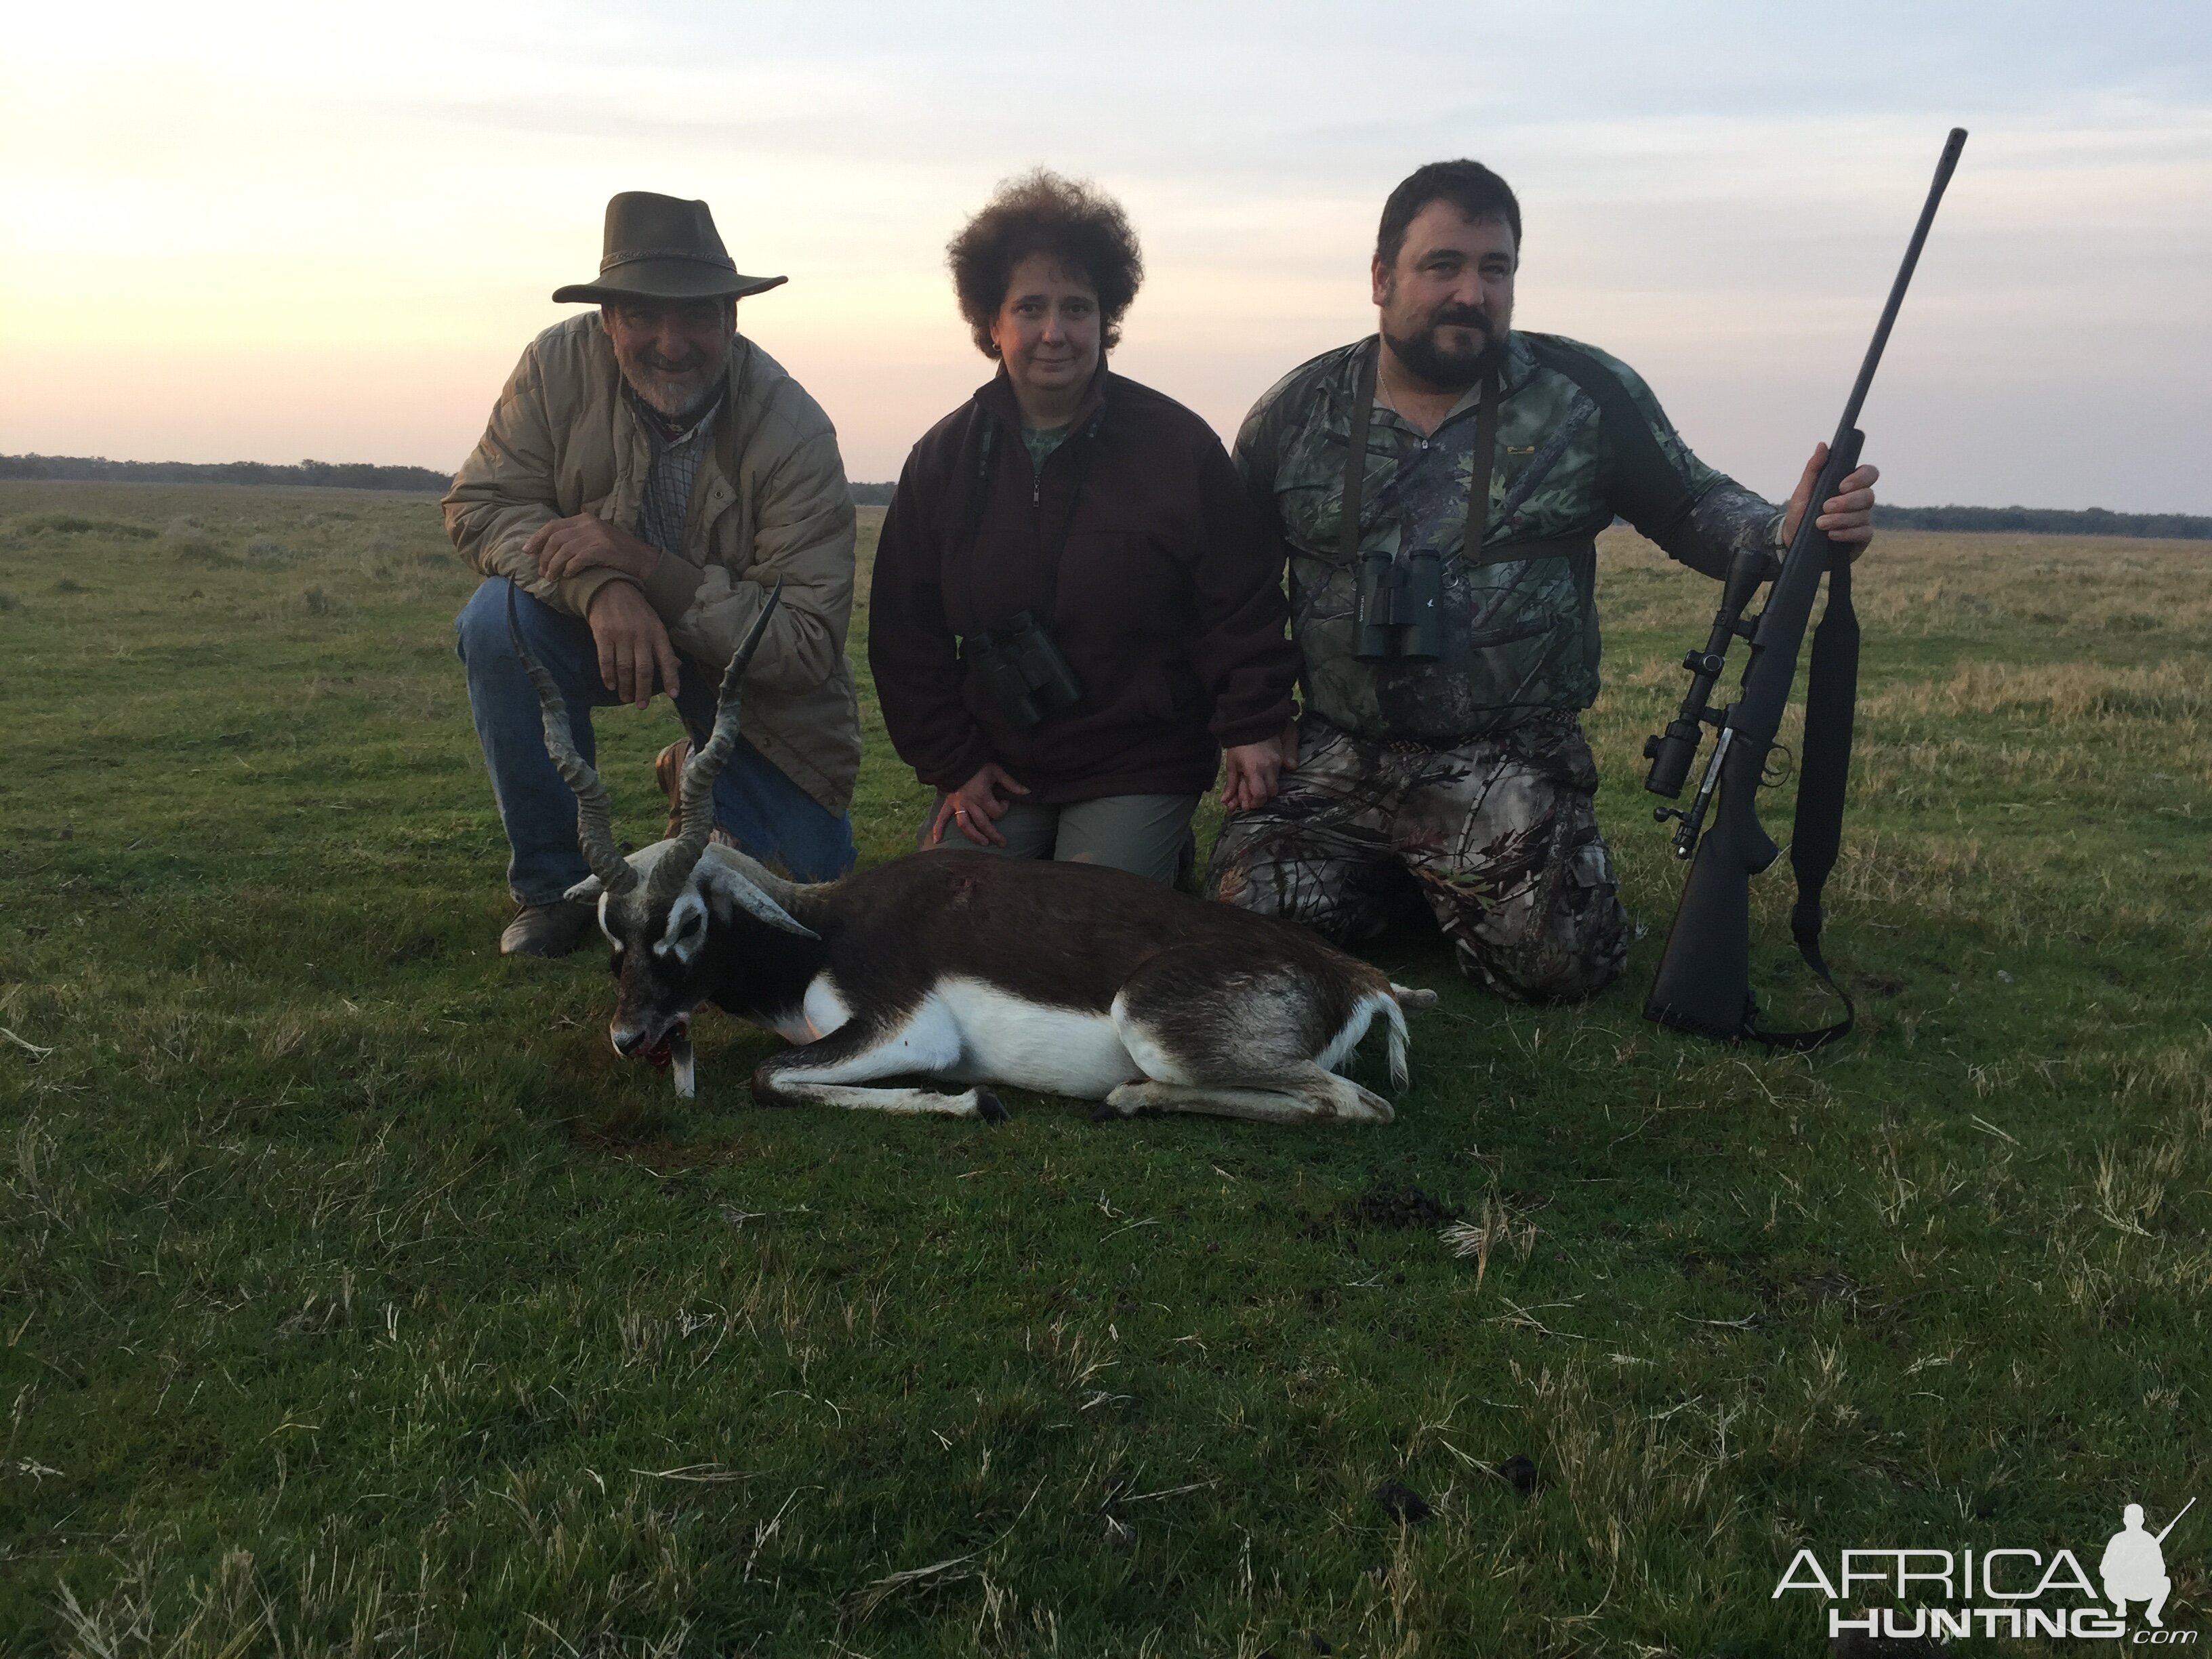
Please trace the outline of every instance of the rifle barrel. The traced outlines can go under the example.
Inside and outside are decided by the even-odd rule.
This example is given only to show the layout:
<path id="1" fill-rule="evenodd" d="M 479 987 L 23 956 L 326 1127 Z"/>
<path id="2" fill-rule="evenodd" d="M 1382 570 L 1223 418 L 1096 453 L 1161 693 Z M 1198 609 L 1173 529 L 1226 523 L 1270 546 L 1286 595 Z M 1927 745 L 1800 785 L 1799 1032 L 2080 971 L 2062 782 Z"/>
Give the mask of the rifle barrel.
<path id="1" fill-rule="evenodd" d="M 1840 448 L 1846 436 L 1854 428 L 1942 197 L 1960 156 L 1968 134 L 1965 128 L 1951 129 L 1929 193 L 1841 420 L 1832 448 Z"/>
<path id="2" fill-rule="evenodd" d="M 2166 1527 L 2155 1535 L 2154 1541 L 2161 1545 L 2166 1538 L 2193 1504 L 2196 1499 L 2193 1495 L 2185 1504 L 2184 1509 L 2180 1511 L 2168 1522 Z"/>

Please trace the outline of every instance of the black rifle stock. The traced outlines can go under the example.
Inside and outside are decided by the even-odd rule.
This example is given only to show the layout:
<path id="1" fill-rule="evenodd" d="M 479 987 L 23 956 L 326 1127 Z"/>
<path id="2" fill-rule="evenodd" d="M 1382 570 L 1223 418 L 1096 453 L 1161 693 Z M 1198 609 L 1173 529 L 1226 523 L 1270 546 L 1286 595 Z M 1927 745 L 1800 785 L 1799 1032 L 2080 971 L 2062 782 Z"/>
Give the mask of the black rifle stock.
<path id="1" fill-rule="evenodd" d="M 1719 738 L 1689 809 L 1658 808 L 1655 817 L 1679 820 L 1675 852 L 1693 860 L 1644 1012 L 1668 1027 L 1731 1042 L 1750 1036 L 1778 1046 L 1810 1048 L 1850 1030 L 1850 1018 L 1820 1031 L 1776 1035 L 1758 1031 L 1749 983 L 1749 879 L 1771 866 L 1779 850 L 1757 817 L 1756 799 L 1784 715 L 1821 576 L 1830 576 L 1830 605 L 1815 638 L 1792 858 L 1800 888 L 1791 927 L 1807 962 L 1825 982 L 1830 979 L 1819 948 L 1820 891 L 1836 856 L 1849 755 L 1857 653 L 1857 624 L 1850 604 L 1848 557 L 1815 524 L 1824 503 L 1857 465 L 1863 438 L 1856 423 L 1935 215 L 1967 137 L 1963 128 L 1950 132 L 1921 215 L 1819 477 L 1760 612 L 1752 620 L 1741 617 L 1770 562 L 1757 554 L 1736 561 L 1706 648 L 1684 659 L 1693 682 L 1675 720 L 1644 749 L 1652 763 L 1646 788 L 1671 798 L 1682 789 L 1705 724 L 1717 726 Z M 1717 714 L 1705 708 L 1732 639 L 1751 641 L 1738 702 Z"/>

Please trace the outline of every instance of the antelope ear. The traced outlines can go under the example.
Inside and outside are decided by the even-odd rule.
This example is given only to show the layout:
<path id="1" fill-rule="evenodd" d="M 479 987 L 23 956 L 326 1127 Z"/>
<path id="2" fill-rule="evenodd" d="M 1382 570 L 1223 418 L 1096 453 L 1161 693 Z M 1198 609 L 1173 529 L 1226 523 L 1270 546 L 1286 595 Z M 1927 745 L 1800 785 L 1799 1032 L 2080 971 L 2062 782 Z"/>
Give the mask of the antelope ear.
<path id="1" fill-rule="evenodd" d="M 605 890 L 599 876 L 593 875 L 586 878 L 567 890 L 563 896 L 568 900 L 578 902 L 596 902 Z"/>
<path id="2" fill-rule="evenodd" d="M 814 939 L 820 936 L 794 919 L 760 887 L 729 865 L 716 860 L 702 862 L 707 878 L 716 891 L 728 897 L 735 905 L 763 922 L 802 938 Z"/>

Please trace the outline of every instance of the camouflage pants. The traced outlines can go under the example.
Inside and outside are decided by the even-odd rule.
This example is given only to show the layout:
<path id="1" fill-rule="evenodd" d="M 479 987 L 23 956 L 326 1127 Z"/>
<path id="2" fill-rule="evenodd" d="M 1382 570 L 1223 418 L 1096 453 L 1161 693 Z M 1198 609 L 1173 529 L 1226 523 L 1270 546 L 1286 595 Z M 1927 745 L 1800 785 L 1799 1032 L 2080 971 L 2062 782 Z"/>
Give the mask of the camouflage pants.
<path id="1" fill-rule="evenodd" d="M 1566 714 L 1542 716 L 1507 735 L 1443 750 L 1362 739 L 1309 716 L 1301 723 L 1299 763 L 1267 806 L 1231 817 L 1215 846 L 1206 889 L 1222 902 L 1302 923 L 1342 944 L 1370 935 L 1424 902 L 1453 944 L 1462 972 L 1507 996 L 1528 1001 L 1580 1000 L 1607 986 L 1625 966 L 1628 926 L 1594 812 L 1596 769 L 1577 720 Z"/>

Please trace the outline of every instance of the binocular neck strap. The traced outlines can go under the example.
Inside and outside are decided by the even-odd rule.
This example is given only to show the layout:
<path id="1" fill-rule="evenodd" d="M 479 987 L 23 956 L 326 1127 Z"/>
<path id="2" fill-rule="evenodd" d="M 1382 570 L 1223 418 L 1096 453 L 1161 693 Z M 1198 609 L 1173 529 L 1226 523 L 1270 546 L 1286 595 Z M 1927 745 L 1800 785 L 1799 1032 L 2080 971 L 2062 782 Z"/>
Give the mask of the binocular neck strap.
<path id="1" fill-rule="evenodd" d="M 1340 553 L 1347 565 L 1356 562 L 1361 550 L 1360 509 L 1366 470 L 1367 445 L 1382 354 L 1386 348 L 1378 334 L 1374 351 L 1361 370 L 1350 420 L 1341 500 Z M 1491 482 L 1493 474 L 1499 398 L 1498 378 L 1496 371 L 1488 371 L 1482 380 L 1478 407 L 1464 556 L 1470 565 L 1480 562 L 1480 551 L 1486 533 Z"/>
<path id="2" fill-rule="evenodd" d="M 975 569 L 977 545 L 991 489 L 1000 423 L 986 412 L 981 418 L 975 448 L 976 462 L 955 553 L 963 598 L 969 616 L 978 619 L 979 632 L 995 625 L 980 622 L 984 614 L 978 607 Z M 1046 532 L 1040 500 L 1038 527 L 1043 556 L 1042 609 L 1035 614 L 1048 627 L 1054 611 L 1060 568 L 1073 525 L 1091 460 L 1091 447 L 1103 415 L 1101 409 L 1078 431 L 1070 432 L 1060 447 L 1072 449 L 1073 473 L 1066 510 L 1054 537 Z"/>
<path id="3" fill-rule="evenodd" d="M 975 471 L 969 480 L 960 532 L 954 549 L 957 573 L 965 608 L 970 619 L 979 618 L 975 578 L 975 548 L 987 505 L 995 448 L 996 422 L 985 414 L 977 423 Z"/>
<path id="4" fill-rule="evenodd" d="M 1496 372 L 1486 372 L 1480 391 L 1472 463 L 1471 483 L 1465 534 L 1464 559 L 1469 567 L 1480 563 L 1480 551 L 1486 532 L 1498 416 L 1498 379 Z"/>
<path id="5" fill-rule="evenodd" d="M 1367 459 L 1367 440 L 1376 387 L 1380 358 L 1385 346 L 1377 334 L 1374 351 L 1360 371 L 1351 416 L 1340 502 L 1341 519 L 1340 554 L 1346 565 L 1355 564 L 1360 552 L 1360 512 Z"/>

